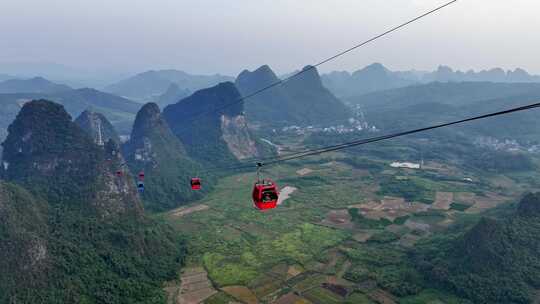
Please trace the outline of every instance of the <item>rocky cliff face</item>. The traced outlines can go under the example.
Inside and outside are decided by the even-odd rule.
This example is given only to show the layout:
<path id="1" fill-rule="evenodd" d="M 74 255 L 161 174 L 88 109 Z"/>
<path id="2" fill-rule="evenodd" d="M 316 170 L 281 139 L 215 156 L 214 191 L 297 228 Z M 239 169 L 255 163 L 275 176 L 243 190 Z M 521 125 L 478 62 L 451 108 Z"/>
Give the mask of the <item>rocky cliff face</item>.
<path id="1" fill-rule="evenodd" d="M 256 142 L 252 139 L 248 129 L 247 122 L 244 115 L 240 115 L 233 117 L 228 117 L 224 115 L 221 118 L 221 130 L 223 135 L 222 137 L 232 154 L 239 160 L 256 157 L 259 156 Z"/>
<path id="2" fill-rule="evenodd" d="M 243 113 L 243 102 L 238 102 L 241 97 L 234 84 L 227 82 L 208 89 L 201 90 L 173 105 L 167 106 L 164 111 L 164 117 L 174 133 L 184 145 L 190 156 L 201 161 L 216 164 L 231 164 L 242 158 L 257 156 L 258 150 L 253 148 L 255 141 L 248 130 Z M 248 146 L 239 148 L 240 143 Z"/>
<path id="3" fill-rule="evenodd" d="M 188 156 L 186 150 L 170 129 L 167 123 L 161 115 L 159 107 L 154 103 L 148 103 L 141 108 L 136 118 L 130 140 L 123 147 L 124 154 L 131 171 L 135 173 L 145 171 L 145 191 L 142 195 L 145 206 L 150 209 L 162 211 L 176 207 L 187 202 L 201 197 L 201 192 L 190 191 L 189 182 L 190 178 L 195 176 L 202 171 L 202 167 Z M 210 180 L 206 180 L 203 192 L 204 194 L 211 186 Z"/>
<path id="4" fill-rule="evenodd" d="M 5 179 L 24 186 L 28 186 L 34 194 L 53 202 L 85 204 L 90 208 L 104 216 L 129 211 L 140 211 L 140 205 L 132 180 L 127 176 L 118 179 L 115 172 L 120 165 L 121 159 L 118 146 L 111 141 L 104 147 L 97 146 L 91 137 L 75 124 L 61 105 L 45 100 L 27 102 L 8 129 L 9 134 L 3 144 L 4 150 L 2 162 L 2 174 Z"/>
<path id="5" fill-rule="evenodd" d="M 117 176 L 116 171 L 123 162 L 118 144 L 111 139 L 102 146 L 96 145 L 91 137 L 73 122 L 62 106 L 45 100 L 27 102 L 9 128 L 9 134 L 3 145 L 5 150 L 1 171 L 3 180 L 0 184 L 0 303 L 153 303 L 162 298 L 162 282 L 176 278 L 176 270 L 181 267 L 185 251 L 181 240 L 167 227 L 144 216 L 134 181 L 128 172 L 122 176 Z"/>
<path id="6" fill-rule="evenodd" d="M 114 128 L 110 122 L 106 118 L 103 114 L 95 112 L 91 110 L 86 110 L 80 114 L 75 121 L 78 126 L 89 134 L 97 145 L 103 146 L 107 141 L 112 140 L 117 143 L 120 143 L 120 139 Z"/>

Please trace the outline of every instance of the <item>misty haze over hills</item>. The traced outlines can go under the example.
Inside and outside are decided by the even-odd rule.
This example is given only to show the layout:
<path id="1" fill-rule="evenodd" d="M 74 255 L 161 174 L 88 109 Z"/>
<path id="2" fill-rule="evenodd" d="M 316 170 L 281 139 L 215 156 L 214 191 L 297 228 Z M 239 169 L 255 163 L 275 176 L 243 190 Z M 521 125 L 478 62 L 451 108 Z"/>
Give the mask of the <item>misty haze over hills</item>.
<path id="1" fill-rule="evenodd" d="M 540 40 L 532 38 L 530 29 L 540 28 L 540 0 L 494 1 L 477 0 L 389 1 L 209 1 L 167 0 L 146 1 L 0 0 L 2 43 L 0 50 L 0 304 L 233 304 L 540 304 Z"/>
<path id="2" fill-rule="evenodd" d="M 523 69 L 517 68 L 513 71 L 505 71 L 500 68 L 495 68 L 476 72 L 472 70 L 465 72 L 459 71 L 443 65 L 439 66 L 437 70 L 431 72 L 411 70 L 407 71 L 391 71 L 379 63 L 375 63 L 364 68 L 351 73 L 343 71 L 341 72 L 332 72 L 322 75 L 324 85 L 339 97 L 350 97 L 383 90 L 403 87 L 416 84 L 435 82 L 495 82 L 506 83 L 529 82 L 540 82 L 540 76 L 536 75 L 531 75 Z"/>
<path id="3" fill-rule="evenodd" d="M 73 89 L 66 85 L 54 83 L 44 78 L 40 77 L 35 77 L 30 79 L 25 80 L 17 79 L 11 79 L 0 82 L 0 94 L 23 93 L 52 93 L 66 91 Z"/>
<path id="4" fill-rule="evenodd" d="M 174 280 L 193 246 L 192 241 L 204 242 L 204 252 L 221 252 L 207 236 L 240 219 L 257 227 L 251 218 L 258 212 L 245 205 L 249 192 L 251 181 L 227 177 L 228 172 L 203 173 L 209 168 L 237 166 L 255 159 L 272 159 L 280 153 L 278 145 L 300 149 L 342 143 L 373 131 L 356 129 L 351 133 L 317 131 L 293 134 L 286 129 L 293 124 L 308 130 L 320 123 L 330 127 L 349 122 L 356 106 L 381 135 L 397 129 L 405 130 L 533 102 L 540 98 L 540 81 L 522 71 L 463 73 L 442 67 L 434 72 L 393 72 L 376 63 L 352 74 L 335 72 L 321 76 L 316 69 L 306 66 L 302 74 L 283 84 L 267 64 L 253 71 L 244 70 L 233 83 L 227 75 L 199 76 L 173 70 L 144 72 L 108 87 L 118 95 L 89 88 L 76 89 L 41 78 L 0 81 L 0 98 L 0 138 L 5 138 L 0 175 L 0 230 L 5 231 L 0 244 L 0 266 L 15 275 L 0 277 L 0 301 L 19 298 L 26 304 L 41 298 L 52 304 L 61 295 L 64 303 L 78 303 L 87 298 L 89 303 L 150 302 L 149 298 L 166 300 L 162 282 Z M 518 208 L 536 216 L 524 219 L 519 213 L 505 222 L 481 222 L 461 237 L 441 244 L 422 243 L 428 249 L 412 249 L 417 259 L 402 254 L 397 242 L 408 235 L 429 240 L 431 234 L 408 228 L 407 223 L 429 218 L 429 222 L 416 227 L 432 227 L 431 221 L 442 222 L 471 207 L 456 197 L 465 191 L 480 200 L 491 200 L 491 195 L 507 195 L 505 189 L 482 178 L 488 173 L 509 172 L 529 175 L 514 182 L 536 187 L 540 124 L 535 111 L 488 120 L 481 124 L 458 126 L 424 135 L 422 151 L 427 159 L 452 166 L 452 172 L 444 168 L 388 173 L 386 164 L 397 159 L 418 159 L 417 138 L 391 141 L 394 146 L 372 145 L 362 149 L 344 150 L 341 156 L 291 164 L 277 181 L 282 185 L 298 186 L 295 196 L 281 207 L 294 217 L 282 219 L 303 226 L 300 240 L 285 238 L 277 242 L 250 238 L 255 244 L 271 244 L 267 251 L 278 256 L 269 266 L 280 265 L 283 255 L 296 264 L 350 244 L 381 251 L 358 254 L 353 247 L 339 257 L 352 266 L 344 271 L 343 280 L 361 284 L 365 277 L 395 298 L 416 295 L 430 286 L 421 280 L 422 276 L 430 277 L 451 289 L 462 297 L 495 299 L 492 303 L 510 303 L 507 298 L 529 299 L 528 280 L 522 279 L 538 249 L 538 197 L 531 197 Z M 482 255 L 472 255 L 471 264 L 483 265 L 473 258 L 495 260 L 499 257 L 491 251 L 502 237 L 507 248 L 518 248 L 519 254 L 507 255 L 510 279 L 522 285 L 517 287 L 499 281 L 494 284 L 503 296 L 485 287 L 489 282 L 462 279 L 480 274 L 490 279 L 501 275 L 496 267 L 461 269 L 459 258 L 481 240 Z M 378 198 L 400 197 L 400 205 L 424 206 L 396 219 L 365 219 L 348 194 L 341 206 L 337 194 L 341 186 Z M 312 225 L 310 215 L 289 206 L 331 214 L 341 207 L 350 231 L 378 230 L 364 243 L 349 241 L 351 237 L 328 237 L 320 233 L 344 234 L 342 226 Z M 216 288 L 232 285 L 220 279 L 220 274 L 232 272 L 204 255 L 202 262 Z M 181 225 L 176 235 L 166 223 L 185 223 L 179 214 L 190 208 L 198 205 L 197 216 L 206 216 L 196 228 Z M 360 256 L 395 260 L 391 266 L 368 262 L 393 275 L 373 276 L 379 269 L 366 270 Z M 266 271 L 253 254 L 256 263 L 247 265 L 239 258 L 235 263 L 249 270 L 249 282 Z M 300 246 L 307 248 L 306 254 L 286 256 L 275 244 Z M 334 285 L 342 300 L 334 303 L 360 303 L 342 285 Z M 192 192 L 189 179 L 202 173 L 205 183 L 202 191 Z M 248 253 L 253 242 L 233 242 L 221 237 L 220 241 Z M 506 231 L 506 226 L 519 235 L 492 238 L 482 231 Z M 240 98 L 277 82 L 281 83 L 245 102 Z M 157 103 L 142 104 L 117 95 L 130 96 L 138 100 L 155 99 L 165 107 L 162 113 Z M 136 193 L 135 177 L 145 175 L 144 192 Z M 441 192 L 452 196 L 446 209 L 439 208 Z M 513 150 L 494 150 L 493 146 L 509 140 Z M 407 230 L 403 236 L 385 229 L 387 225 Z M 462 244 L 461 251 L 447 251 L 445 245 Z M 231 274 L 231 283 L 248 285 Z M 302 176 L 306 166 L 320 169 Z M 359 170 L 364 177 L 351 175 L 351 167 Z M 335 238 L 333 243 L 317 247 L 323 240 Z M 297 278 L 311 277 L 310 268 Z M 223 257 L 235 256 L 224 248 Z M 440 263 L 442 255 L 453 264 Z M 223 187 L 227 179 L 236 186 Z M 438 269 L 444 269 L 448 276 L 440 276 Z M 180 240 L 196 235 L 189 243 Z M 530 275 L 540 279 L 540 271 Z M 481 290 L 480 296 L 468 291 Z M 270 226 L 259 231 L 276 230 Z M 32 290 L 20 295 L 18 290 Z"/>
<path id="5" fill-rule="evenodd" d="M 54 63 L 39 63 L 0 63 L 0 82 L 12 79 L 29 79 L 37 76 L 45 78 L 53 82 L 64 84 L 74 88 L 93 87 L 118 95 L 133 99 L 159 102 L 160 95 L 165 94 L 172 84 L 177 85 L 180 91 L 184 91 L 181 97 L 185 97 L 188 90 L 191 94 L 196 90 L 213 86 L 220 82 L 234 81 L 234 77 L 220 74 L 210 75 L 201 75 L 173 69 L 150 70 L 136 74 L 131 71 L 116 71 L 100 70 L 90 71 Z M 336 71 L 321 73 L 323 84 L 339 98 L 353 96 L 371 92 L 436 81 L 445 82 L 479 81 L 498 82 L 540 82 L 540 76 L 530 74 L 524 69 L 519 67 L 508 71 L 496 67 L 487 70 L 475 71 L 471 70 L 465 71 L 455 70 L 448 66 L 442 65 L 433 71 L 421 71 L 413 69 L 402 71 L 393 71 L 378 62 L 352 72 L 344 71 Z"/>
<path id="6" fill-rule="evenodd" d="M 0 98 L 5 104 L 3 115 L 7 120 L 0 125 L 4 128 L 13 120 L 22 102 L 35 98 L 49 98 L 65 105 L 68 112 L 75 116 L 90 107 L 105 114 L 115 126 L 120 134 L 129 134 L 134 115 L 141 106 L 138 102 L 155 102 L 162 107 L 176 103 L 199 90 L 217 85 L 222 82 L 233 81 L 243 96 L 249 95 L 272 82 L 280 81 L 277 75 L 265 65 L 253 72 L 243 71 L 237 78 L 218 74 L 212 75 L 197 75 L 178 70 L 160 70 L 143 72 L 105 86 L 106 93 L 91 89 L 75 89 L 60 82 L 50 79 L 83 79 L 87 74 L 79 70 L 55 64 L 19 64 L 0 65 Z M 420 99 L 430 99 L 432 86 L 422 87 L 418 85 L 437 82 L 444 83 L 476 82 L 507 83 L 493 86 L 497 88 L 494 92 L 504 91 L 506 95 L 511 95 L 512 90 L 522 92 L 523 86 L 512 86 L 513 83 L 540 83 L 540 76 L 532 75 L 520 68 L 508 72 L 498 68 L 476 72 L 471 70 L 466 72 L 456 71 L 446 66 L 440 66 L 436 71 L 392 71 L 379 63 L 374 63 L 352 73 L 336 71 L 311 77 L 312 81 L 304 81 L 293 79 L 254 98 L 245 105 L 250 120 L 269 123 L 281 121 L 281 125 L 294 124 L 308 124 L 316 121 L 321 122 L 321 117 L 303 115 L 305 110 L 310 108 L 310 103 L 321 105 L 320 113 L 334 113 L 325 118 L 329 122 L 349 117 L 341 105 L 341 101 L 357 105 L 367 100 L 376 104 L 378 99 L 386 100 L 387 96 L 392 96 L 392 102 L 386 104 L 391 106 L 400 104 L 403 98 L 410 99 L 407 92 L 418 95 Z M 468 90 L 478 87 L 473 85 L 456 85 L 453 90 L 461 91 L 464 99 L 473 98 L 475 93 Z M 41 77 L 26 78 L 34 74 L 49 75 L 54 78 L 48 79 Z M 407 87 L 412 89 L 403 91 L 387 91 Z M 110 79 L 110 74 L 104 75 L 102 81 Z M 305 95 L 304 92 L 318 92 L 313 95 Z M 372 96 L 366 94 L 382 92 Z M 27 77 L 10 78 L 23 75 Z M 5 134 L 5 129 L 0 132 Z"/>
<path id="7" fill-rule="evenodd" d="M 351 116 L 348 108 L 327 89 L 323 85 L 319 74 L 316 68 L 306 66 L 302 74 L 278 86 L 273 87 L 246 101 L 246 113 L 251 120 L 268 125 L 310 125 L 330 124 L 334 122 L 345 121 Z M 264 65 L 253 71 L 244 70 L 237 78 L 235 85 L 243 96 L 248 96 L 256 91 L 279 81 L 277 77 L 268 65 Z"/>
<path id="8" fill-rule="evenodd" d="M 179 88 L 193 92 L 197 90 L 213 86 L 221 82 L 231 81 L 235 80 L 232 77 L 220 75 L 193 75 L 182 71 L 174 70 L 159 70 L 157 71 L 150 71 L 144 72 L 105 87 L 105 91 L 118 95 L 138 100 L 154 100 L 169 90 L 171 85 L 176 84 Z"/>

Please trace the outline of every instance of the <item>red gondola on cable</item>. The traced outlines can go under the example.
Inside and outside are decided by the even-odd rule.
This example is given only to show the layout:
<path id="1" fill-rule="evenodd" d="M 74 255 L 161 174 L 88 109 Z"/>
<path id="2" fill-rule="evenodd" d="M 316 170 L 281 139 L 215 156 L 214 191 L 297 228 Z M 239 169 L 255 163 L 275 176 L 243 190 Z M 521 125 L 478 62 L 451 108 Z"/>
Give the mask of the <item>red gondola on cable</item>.
<path id="1" fill-rule="evenodd" d="M 140 180 L 144 180 L 144 175 L 145 177 L 144 172 L 141 171 L 138 175 L 139 179 Z"/>
<path id="2" fill-rule="evenodd" d="M 137 184 L 137 188 L 140 193 L 143 193 L 144 191 L 144 183 L 141 181 L 140 180 Z"/>
<path id="3" fill-rule="evenodd" d="M 278 201 L 279 195 L 279 191 L 276 183 L 269 179 L 261 179 L 261 169 L 263 165 L 262 163 L 257 163 L 257 180 L 254 185 L 252 196 L 255 208 L 262 210 L 266 210 L 276 208 Z"/>
<path id="4" fill-rule="evenodd" d="M 122 171 L 121 170 L 117 170 L 116 173 L 117 177 L 121 177 L 122 175 Z"/>
<path id="5" fill-rule="evenodd" d="M 200 190 L 201 188 L 201 179 L 199 178 L 191 178 L 190 185 L 191 183 L 191 189 L 194 190 Z"/>
<path id="6" fill-rule="evenodd" d="M 271 180 L 264 180 L 264 179 L 256 182 L 254 185 L 252 196 L 255 207 L 260 210 L 266 210 L 276 208 L 279 196 L 278 186 Z"/>

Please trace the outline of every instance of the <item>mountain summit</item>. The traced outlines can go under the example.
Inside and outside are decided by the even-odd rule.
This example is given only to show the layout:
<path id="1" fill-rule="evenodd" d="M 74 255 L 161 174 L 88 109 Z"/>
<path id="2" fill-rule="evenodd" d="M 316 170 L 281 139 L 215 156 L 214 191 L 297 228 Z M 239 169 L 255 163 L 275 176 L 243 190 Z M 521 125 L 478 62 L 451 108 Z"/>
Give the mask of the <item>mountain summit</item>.
<path id="1" fill-rule="evenodd" d="M 93 142 L 93 139 L 71 120 L 70 116 L 61 105 L 45 100 L 27 102 L 23 107 L 15 120 L 8 128 L 8 135 L 3 145 L 4 150 L 2 162 L 4 179 L 20 184 L 31 189 L 34 194 L 52 201 L 69 203 L 78 202 L 88 204 L 90 209 L 104 216 L 129 211 L 141 211 L 140 204 L 132 181 L 126 178 L 118 179 L 114 173 L 119 162 L 119 151 L 112 145 L 101 148 Z"/>
<path id="2" fill-rule="evenodd" d="M 118 145 L 111 139 L 102 146 L 96 145 L 93 139 L 74 123 L 69 115 L 61 105 L 45 100 L 35 100 L 25 104 L 8 130 L 9 134 L 3 145 L 4 151 L 1 171 L 3 180 L 0 185 L 0 266 L 4 274 L 0 276 L 0 303 L 153 303 L 162 297 L 162 281 L 173 280 L 182 264 L 184 254 L 182 242 L 164 225 L 145 216 L 135 188 L 135 183 L 128 173 L 120 177 L 115 173 L 122 161 Z"/>
<path id="3" fill-rule="evenodd" d="M 249 132 L 246 119 L 243 113 L 244 107 L 240 94 L 232 82 L 225 82 L 211 88 L 201 90 L 175 104 L 166 107 L 163 114 L 173 132 L 185 146 L 190 156 L 204 162 L 230 164 L 242 159 L 259 156 L 260 152 L 256 141 Z"/>
<path id="4" fill-rule="evenodd" d="M 254 121 L 273 126 L 292 125 L 328 124 L 346 120 L 349 116 L 349 112 L 346 106 L 324 87 L 316 68 L 307 65 L 299 75 L 279 85 L 274 86 L 248 99 L 245 104 L 247 115 Z M 243 96 L 249 96 L 261 89 L 280 81 L 276 74 L 265 64 L 253 72 L 245 70 L 239 75 L 236 81 L 236 85 Z"/>
<path id="5" fill-rule="evenodd" d="M 4 94 L 9 93 L 55 93 L 59 92 L 68 91 L 72 89 L 68 86 L 54 83 L 42 77 L 35 77 L 30 79 L 25 80 L 17 79 L 10 79 L 0 83 L 0 93 Z"/>
<path id="6" fill-rule="evenodd" d="M 154 103 L 148 103 L 138 112 L 130 139 L 123 147 L 124 155 L 131 171 L 136 174 L 142 170 L 145 174 L 145 191 L 142 195 L 145 206 L 150 209 L 162 211 L 174 208 L 187 202 L 201 197 L 201 192 L 205 193 L 212 185 L 207 179 L 202 191 L 193 192 L 189 186 L 189 179 L 196 176 L 201 170 L 201 166 L 192 159 L 188 157 L 185 149 L 171 131 L 167 123 L 162 117 L 159 107 Z"/>
<path id="7" fill-rule="evenodd" d="M 110 122 L 106 118 L 103 114 L 95 112 L 91 110 L 86 110 L 79 115 L 75 122 L 78 126 L 85 131 L 93 138 L 95 143 L 101 146 L 103 146 L 107 141 L 112 140 L 117 143 L 120 144 L 120 139 L 114 128 Z"/>
<path id="8" fill-rule="evenodd" d="M 154 100 L 156 96 L 162 95 L 168 89 L 171 84 L 176 84 L 180 89 L 185 90 L 194 91 L 215 85 L 220 82 L 233 80 L 231 77 L 220 75 L 193 75 L 182 71 L 174 70 L 151 70 L 136 75 L 106 87 L 105 91 L 139 100 Z"/>

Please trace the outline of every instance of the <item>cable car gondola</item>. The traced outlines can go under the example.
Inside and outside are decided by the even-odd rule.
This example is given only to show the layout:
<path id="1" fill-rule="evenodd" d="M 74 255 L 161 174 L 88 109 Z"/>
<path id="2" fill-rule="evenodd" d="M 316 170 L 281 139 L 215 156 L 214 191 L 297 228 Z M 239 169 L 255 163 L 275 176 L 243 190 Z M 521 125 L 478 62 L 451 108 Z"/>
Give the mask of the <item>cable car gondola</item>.
<path id="1" fill-rule="evenodd" d="M 190 185 L 192 190 L 200 190 L 201 188 L 201 179 L 199 178 L 191 178 Z"/>
<path id="2" fill-rule="evenodd" d="M 276 208 L 279 196 L 279 192 L 276 184 L 271 180 L 264 180 L 264 179 L 256 182 L 254 185 L 252 196 L 255 207 L 260 210 L 266 210 Z"/>
<path id="3" fill-rule="evenodd" d="M 141 193 L 145 192 L 144 191 L 144 183 L 141 181 L 140 180 L 137 184 L 137 190 Z"/>
<path id="4" fill-rule="evenodd" d="M 255 182 L 252 194 L 252 197 L 255 208 L 262 210 L 266 210 L 276 208 L 279 196 L 279 191 L 276 183 L 269 179 L 261 179 L 260 174 L 260 170 L 262 166 L 262 163 L 257 163 L 257 181 Z"/>
<path id="5" fill-rule="evenodd" d="M 139 180 L 143 181 L 141 180 L 145 180 L 144 179 L 145 176 L 143 171 L 142 171 L 138 174 Z"/>

